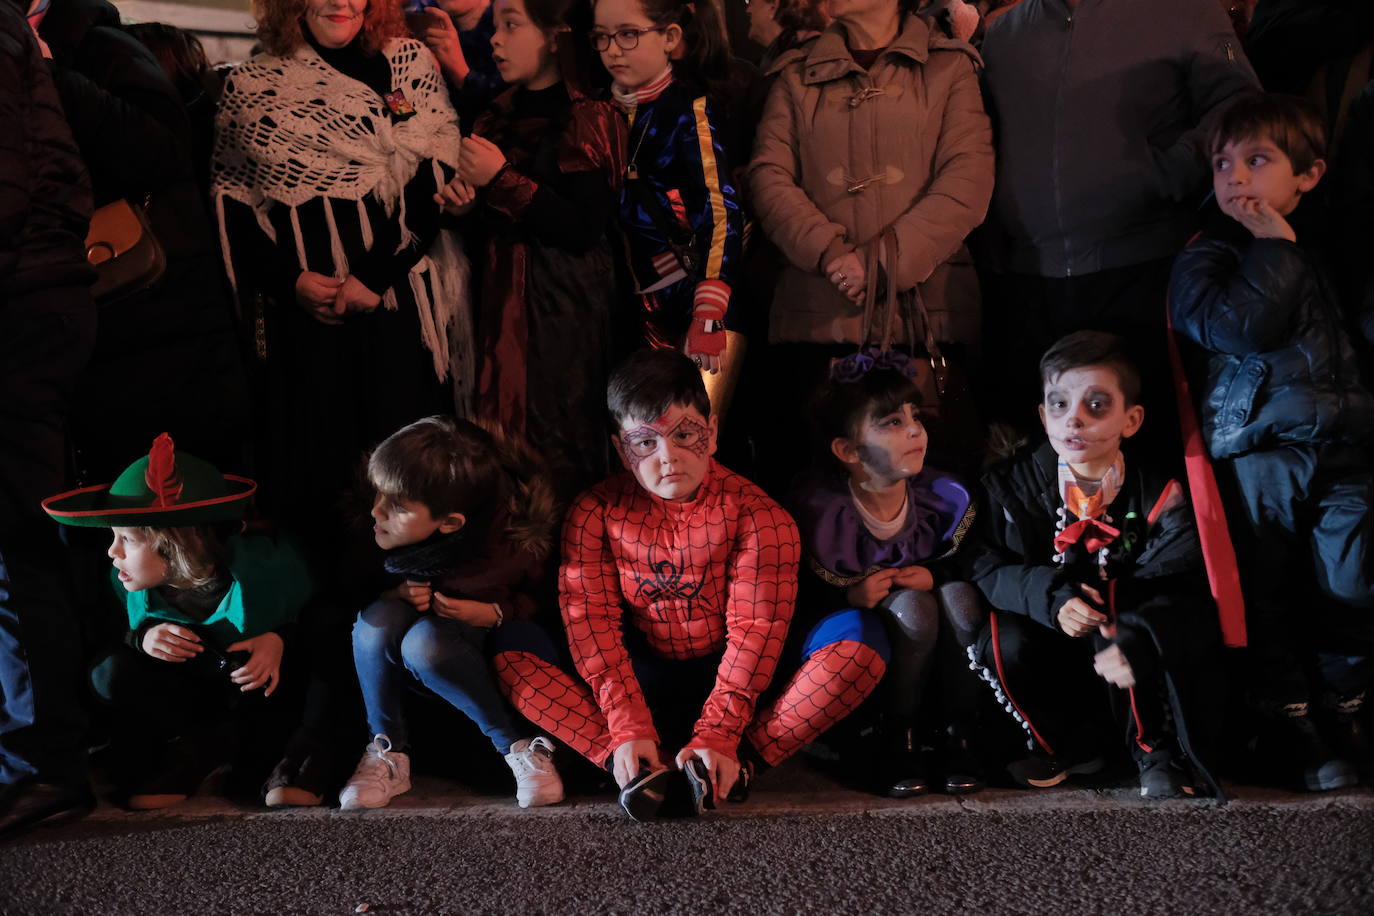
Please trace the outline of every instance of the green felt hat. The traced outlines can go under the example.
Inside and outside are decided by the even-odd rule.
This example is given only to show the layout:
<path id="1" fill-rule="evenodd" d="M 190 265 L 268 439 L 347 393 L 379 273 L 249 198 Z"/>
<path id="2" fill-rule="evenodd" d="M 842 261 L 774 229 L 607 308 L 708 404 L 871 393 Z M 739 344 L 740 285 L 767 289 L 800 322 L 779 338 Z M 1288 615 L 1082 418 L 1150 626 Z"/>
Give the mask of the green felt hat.
<path id="1" fill-rule="evenodd" d="M 241 519 L 247 501 L 256 490 L 256 483 L 250 479 L 221 473 L 212 464 L 187 454 L 177 454 L 170 435 L 163 433 L 154 442 L 148 455 L 132 463 L 114 483 L 81 488 L 50 497 L 42 503 L 44 510 L 61 524 L 85 527 L 191 526 Z"/>

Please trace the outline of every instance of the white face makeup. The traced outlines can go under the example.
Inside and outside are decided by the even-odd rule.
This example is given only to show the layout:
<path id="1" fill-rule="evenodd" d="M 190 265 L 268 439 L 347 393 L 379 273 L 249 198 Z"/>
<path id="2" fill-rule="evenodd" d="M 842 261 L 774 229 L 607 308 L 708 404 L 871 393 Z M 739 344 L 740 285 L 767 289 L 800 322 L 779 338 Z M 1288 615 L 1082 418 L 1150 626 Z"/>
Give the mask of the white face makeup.
<path id="1" fill-rule="evenodd" d="M 168 561 L 158 553 L 151 543 L 138 528 L 116 527 L 112 529 L 112 543 L 106 553 L 112 560 L 120 582 L 130 593 L 156 587 L 166 583 L 169 575 Z"/>
<path id="2" fill-rule="evenodd" d="M 1068 370 L 1044 384 L 1044 400 L 1039 409 L 1043 425 L 1055 451 L 1075 472 L 1086 479 L 1100 479 L 1115 460 L 1123 440 L 1137 432 L 1143 420 L 1143 408 L 1139 405 L 1127 405 L 1117 372 L 1109 366 L 1088 366 Z"/>
<path id="3" fill-rule="evenodd" d="M 661 416 L 650 422 L 627 421 L 612 440 L 625 466 L 648 492 L 668 501 L 686 501 L 693 498 L 704 479 L 716 446 L 716 422 L 714 417 L 706 418 L 694 407 L 674 404 Z"/>
<path id="4" fill-rule="evenodd" d="M 854 440 L 841 440 L 849 444 L 841 458 L 851 469 L 851 476 L 860 477 L 860 486 L 871 489 L 882 489 L 921 473 L 929 443 L 925 428 L 914 404 L 906 403 L 893 412 L 880 416 L 870 416 L 861 423 Z"/>

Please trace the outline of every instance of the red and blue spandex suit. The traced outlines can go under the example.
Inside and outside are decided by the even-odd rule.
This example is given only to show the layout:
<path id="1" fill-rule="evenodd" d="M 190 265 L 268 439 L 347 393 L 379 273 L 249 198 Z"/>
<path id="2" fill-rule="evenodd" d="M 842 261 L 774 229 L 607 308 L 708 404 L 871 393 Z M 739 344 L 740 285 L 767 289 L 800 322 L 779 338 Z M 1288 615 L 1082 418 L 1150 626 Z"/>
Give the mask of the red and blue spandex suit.
<path id="1" fill-rule="evenodd" d="M 577 677 L 561 666 L 551 640 L 535 626 L 520 620 L 498 630 L 494 666 L 505 694 L 522 715 L 599 766 L 606 766 L 618 745 L 631 740 L 651 740 L 672 751 L 660 737 L 661 712 L 688 701 L 693 709 L 684 743 L 769 765 L 777 764 L 847 715 L 874 689 L 884 673 L 888 649 L 884 635 L 850 611 L 826 617 L 799 641 L 799 664 L 778 690 L 768 690 L 783 656 L 796 593 L 799 538 L 793 519 L 754 485 L 713 462 L 695 499 L 669 503 L 644 491 L 629 473 L 618 474 L 582 495 L 565 523 L 559 599 Z"/>

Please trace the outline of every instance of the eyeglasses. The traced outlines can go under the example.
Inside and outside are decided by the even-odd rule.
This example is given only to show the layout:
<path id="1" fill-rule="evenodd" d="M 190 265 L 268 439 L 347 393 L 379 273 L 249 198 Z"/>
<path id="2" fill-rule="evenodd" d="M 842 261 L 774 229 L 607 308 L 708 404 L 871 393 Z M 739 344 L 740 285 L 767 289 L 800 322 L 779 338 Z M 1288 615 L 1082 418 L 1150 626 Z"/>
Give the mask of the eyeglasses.
<path id="1" fill-rule="evenodd" d="M 668 26 L 657 26 L 640 29 L 629 28 L 618 30 L 613 33 L 604 31 L 594 30 L 589 35 L 592 46 L 597 52 L 603 52 L 609 49 L 612 37 L 620 48 L 624 50 L 633 50 L 638 46 L 641 35 L 654 32 L 660 32 L 665 30 Z"/>

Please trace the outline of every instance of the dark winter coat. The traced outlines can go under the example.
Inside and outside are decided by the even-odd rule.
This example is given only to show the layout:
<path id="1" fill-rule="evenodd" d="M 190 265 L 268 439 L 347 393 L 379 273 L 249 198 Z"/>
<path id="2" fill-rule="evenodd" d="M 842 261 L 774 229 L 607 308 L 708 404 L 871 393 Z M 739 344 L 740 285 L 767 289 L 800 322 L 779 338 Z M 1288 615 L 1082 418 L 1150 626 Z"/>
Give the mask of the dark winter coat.
<path id="1" fill-rule="evenodd" d="M 1083 0 L 1073 7 L 1065 0 L 1024 0 L 990 27 L 980 51 L 986 63 L 985 94 L 997 138 L 997 172 L 991 210 L 1007 245 L 1005 266 L 1011 271 L 1048 277 L 1076 276 L 1170 256 L 1185 242 L 1194 225 L 1193 203 L 1205 190 L 1208 175 L 1201 122 L 1233 97 L 1258 85 L 1223 11 L 1211 0 Z"/>
<path id="2" fill-rule="evenodd" d="M 54 78 L 73 136 L 90 173 L 96 207 L 121 199 L 147 206 L 148 218 L 167 259 L 167 272 L 155 287 L 102 307 L 95 354 L 77 395 L 71 427 L 88 477 L 109 480 L 162 431 L 170 431 L 188 451 L 227 467 L 242 467 L 241 443 L 245 436 L 246 393 L 235 335 L 233 314 L 213 232 L 194 174 L 189 119 L 177 92 L 148 49 L 120 28 L 117 9 L 105 0 L 54 0 L 39 30 L 53 52 Z M 111 409 L 111 391 L 125 389 L 118 411 Z"/>
<path id="3" fill-rule="evenodd" d="M 1289 218 L 1301 243 L 1278 239 L 1255 239 L 1242 225 L 1214 210 L 1207 227 L 1174 262 L 1169 303 L 1174 330 L 1198 347 L 1189 355 L 1200 405 L 1203 434 L 1213 458 L 1225 458 L 1291 443 L 1356 443 L 1367 440 L 1374 421 L 1374 399 L 1360 383 L 1355 356 L 1344 328 L 1345 320 L 1322 266 L 1320 251 L 1307 240 L 1316 234 L 1316 215 L 1305 201 Z"/>
<path id="4" fill-rule="evenodd" d="M 0 132 L 0 303 L 33 290 L 91 283 L 94 274 L 84 258 L 84 242 L 91 212 L 89 180 L 67 124 L 49 72 L 22 12 L 6 0 L 0 0 L 0 123 L 5 127 Z"/>

